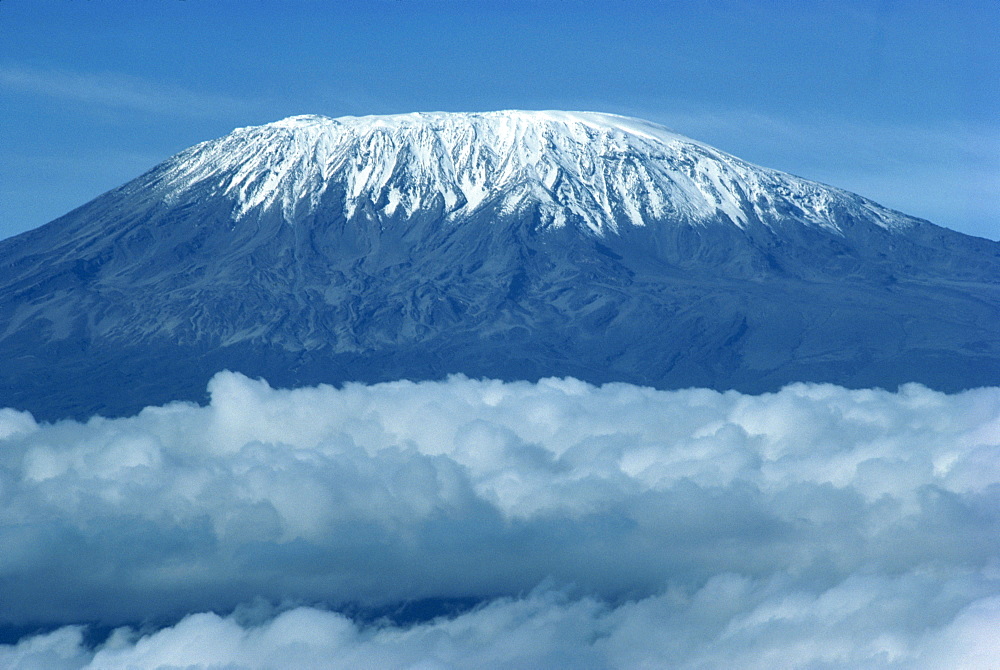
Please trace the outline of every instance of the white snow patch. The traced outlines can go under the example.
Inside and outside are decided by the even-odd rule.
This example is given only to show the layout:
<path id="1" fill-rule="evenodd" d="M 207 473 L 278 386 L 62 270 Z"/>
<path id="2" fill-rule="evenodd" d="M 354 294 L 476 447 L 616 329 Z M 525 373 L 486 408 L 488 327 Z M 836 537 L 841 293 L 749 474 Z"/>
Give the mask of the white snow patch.
<path id="1" fill-rule="evenodd" d="M 382 211 L 391 217 L 402 206 L 409 216 L 440 195 L 448 211 L 468 214 L 497 201 L 507 213 L 536 206 L 552 213 L 553 222 L 579 221 L 595 235 L 614 229 L 619 218 L 639 227 L 663 219 L 696 225 L 728 220 L 743 228 L 753 219 L 770 226 L 791 216 L 809 225 L 839 233 L 843 215 L 865 218 L 887 229 L 907 228 L 914 220 L 852 194 L 748 163 L 647 121 L 591 112 L 532 111 L 504 111 L 483 113 L 421 113 L 386 116 L 328 118 L 314 115 L 296 116 L 259 127 L 241 128 L 218 140 L 202 143 L 176 156 L 151 175 L 165 200 L 175 204 L 210 184 L 236 200 L 234 214 L 238 220 L 279 204 L 287 221 L 316 209 L 320 194 L 335 186 L 345 192 L 344 214 L 351 218 L 362 202 L 388 202 Z"/>

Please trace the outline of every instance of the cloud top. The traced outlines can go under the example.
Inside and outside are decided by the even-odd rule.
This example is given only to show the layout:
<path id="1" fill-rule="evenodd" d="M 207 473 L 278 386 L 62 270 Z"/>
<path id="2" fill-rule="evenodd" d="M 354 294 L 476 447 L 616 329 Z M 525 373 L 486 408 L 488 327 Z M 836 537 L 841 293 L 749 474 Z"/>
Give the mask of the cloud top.
<path id="1" fill-rule="evenodd" d="M 135 417 L 37 425 L 28 414 L 0 410 L 0 623 L 8 626 L 46 625 L 57 629 L 0 649 L 0 666 L 27 667 L 43 653 L 72 668 L 215 664 L 272 668 L 293 657 L 299 667 L 358 667 L 382 658 L 382 667 L 535 666 L 564 658 L 581 667 L 634 667 L 653 661 L 679 667 L 917 667 L 963 654 L 963 668 L 997 662 L 998 650 L 987 633 L 1000 623 L 1000 388 L 945 395 L 911 384 L 894 393 L 800 383 L 761 397 L 701 390 L 667 392 L 621 384 L 594 387 L 572 379 L 509 383 L 452 378 L 446 381 L 277 390 L 237 374 L 221 373 L 212 380 L 210 406 L 179 404 L 148 408 Z M 471 612 L 413 623 L 369 619 L 404 602 L 479 601 Z M 75 623 L 146 626 L 144 634 L 121 630 L 96 650 L 87 647 Z M 253 602 L 272 604 L 263 615 L 248 616 Z M 188 656 L 194 639 L 201 640 L 202 656 Z"/>

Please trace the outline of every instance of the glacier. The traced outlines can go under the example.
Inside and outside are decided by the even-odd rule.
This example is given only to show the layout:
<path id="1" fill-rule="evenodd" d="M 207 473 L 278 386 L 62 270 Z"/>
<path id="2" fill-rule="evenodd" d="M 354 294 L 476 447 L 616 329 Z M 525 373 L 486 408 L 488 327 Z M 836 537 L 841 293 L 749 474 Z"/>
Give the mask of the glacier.
<path id="1" fill-rule="evenodd" d="M 329 118 L 315 115 L 296 116 L 263 126 L 242 128 L 221 139 L 202 143 L 174 157 L 156 173 L 156 184 L 164 184 L 166 202 L 178 203 L 196 187 L 207 186 L 213 195 L 235 196 L 234 219 L 243 219 L 252 213 L 278 207 L 288 222 L 316 210 L 324 192 L 334 183 L 345 188 L 344 215 L 348 219 L 364 204 L 372 204 L 391 217 L 401 205 L 409 216 L 441 198 L 449 220 L 472 214 L 488 203 L 497 201 L 501 212 L 514 213 L 530 205 L 537 206 L 546 225 L 561 226 L 573 219 L 599 236 L 624 224 L 645 225 L 645 221 L 669 218 L 704 224 L 721 213 L 733 224 L 745 228 L 750 217 L 770 225 L 781 218 L 779 212 L 792 209 L 808 224 L 840 231 L 835 209 L 839 205 L 854 215 L 866 215 L 885 229 L 912 226 L 911 219 L 862 198 L 777 171 L 764 169 L 648 122 L 607 114 L 591 113 L 504 111 L 478 114 L 419 113 L 391 116 Z"/>

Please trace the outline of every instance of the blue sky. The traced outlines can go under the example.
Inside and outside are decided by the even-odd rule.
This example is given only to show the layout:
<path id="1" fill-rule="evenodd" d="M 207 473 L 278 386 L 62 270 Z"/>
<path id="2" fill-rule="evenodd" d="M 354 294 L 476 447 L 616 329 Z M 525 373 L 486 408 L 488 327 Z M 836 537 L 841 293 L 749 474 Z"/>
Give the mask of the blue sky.
<path id="1" fill-rule="evenodd" d="M 426 111 L 464 111 L 514 108 L 596 110 L 648 118 L 754 162 L 856 191 L 886 205 L 955 229 L 997 240 L 1000 236 L 1000 3 L 993 1 L 741 2 L 640 2 L 370 0 L 366 2 L 178 0 L 115 2 L 103 0 L 0 0 L 0 238 L 33 228 L 134 177 L 180 149 L 240 127 L 306 112 L 334 116 Z"/>

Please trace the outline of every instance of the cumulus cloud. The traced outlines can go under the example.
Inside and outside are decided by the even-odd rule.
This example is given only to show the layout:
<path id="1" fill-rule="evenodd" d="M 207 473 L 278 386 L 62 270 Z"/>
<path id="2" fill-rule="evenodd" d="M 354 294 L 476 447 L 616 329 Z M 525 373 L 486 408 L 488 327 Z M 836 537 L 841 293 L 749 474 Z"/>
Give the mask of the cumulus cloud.
<path id="1" fill-rule="evenodd" d="M 38 425 L 27 414 L 0 410 L 0 623 L 9 627 L 46 626 L 53 630 L 0 648 L 2 666 L 96 668 L 208 665 L 266 667 L 393 667 L 514 666 L 641 667 L 644 663 L 677 667 L 887 667 L 996 666 L 1000 650 L 989 632 L 1000 623 L 1000 388 L 945 395 L 911 384 L 895 393 L 801 384 L 761 397 L 701 390 L 667 392 L 621 384 L 594 387 L 572 379 L 509 383 L 470 380 L 277 390 L 237 374 L 221 373 L 211 381 L 209 407 L 180 404 L 149 408 L 133 418 Z M 374 617 L 406 602 L 480 602 L 468 612 L 410 623 Z M 124 627 L 95 649 L 85 644 L 81 623 Z M 252 602 L 270 602 L 276 609 L 250 616 Z"/>
<path id="2" fill-rule="evenodd" d="M 930 602 L 956 599 L 944 592 L 962 585 L 918 576 L 853 578 L 817 594 L 789 589 L 780 578 L 757 582 L 729 574 L 715 577 L 690 596 L 668 593 L 613 606 L 592 597 L 569 598 L 564 591 L 540 589 L 523 597 L 497 599 L 467 613 L 404 627 L 391 624 L 360 625 L 342 614 L 311 607 L 296 607 L 258 624 L 246 624 L 237 617 L 203 613 L 190 615 L 175 625 L 141 636 L 126 627 L 115 631 L 98 650 L 84 645 L 81 627 L 68 626 L 0 649 L 0 661 L 6 669 L 61 668 L 100 670 L 163 667 L 288 668 L 528 668 L 551 667 L 612 668 L 662 667 L 685 668 L 887 668 L 913 670 L 947 668 L 990 670 L 1000 664 L 1000 646 L 995 633 L 1000 616 L 1000 598 L 982 598 L 965 607 L 942 629 L 926 625 L 937 616 L 919 612 L 914 596 L 931 594 Z"/>

